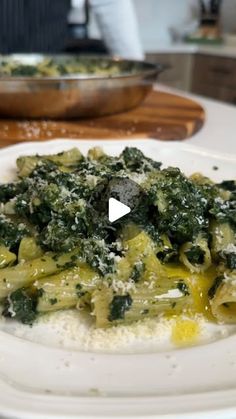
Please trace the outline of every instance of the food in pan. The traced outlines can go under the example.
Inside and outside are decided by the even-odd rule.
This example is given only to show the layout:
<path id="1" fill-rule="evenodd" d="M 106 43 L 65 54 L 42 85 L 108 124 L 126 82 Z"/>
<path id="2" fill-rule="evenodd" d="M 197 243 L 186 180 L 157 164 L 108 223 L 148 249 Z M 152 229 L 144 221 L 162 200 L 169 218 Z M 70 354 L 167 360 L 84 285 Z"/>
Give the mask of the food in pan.
<path id="1" fill-rule="evenodd" d="M 161 163 L 146 157 L 138 148 L 126 147 L 118 157 L 107 155 L 98 147 L 89 150 L 85 158 L 78 149 L 71 149 L 55 155 L 44 155 L 22 156 L 17 159 L 18 177 L 14 183 L 0 184 L 0 299 L 3 305 L 2 315 L 32 326 L 39 316 L 60 310 L 74 309 L 88 313 L 93 318 L 97 328 L 104 328 L 121 324 L 125 325 L 145 319 L 163 316 L 172 317 L 182 313 L 190 318 L 199 313 L 210 321 L 222 323 L 236 323 L 236 181 L 229 180 L 216 184 L 199 172 L 187 178 L 178 168 L 172 167 L 161 169 Z M 106 188 L 109 182 L 127 178 L 137 183 L 141 189 L 143 196 L 135 210 L 115 223 L 109 222 L 104 204 Z"/>
<path id="2" fill-rule="evenodd" d="M 132 65 L 130 62 L 121 61 L 123 62 L 110 61 L 102 58 L 92 59 L 65 57 L 61 59 L 50 57 L 40 60 L 35 64 L 23 63 L 20 59 L 8 58 L 3 57 L 0 61 L 0 77 L 12 76 L 13 77 L 44 77 L 77 76 L 83 75 L 94 76 L 115 76 L 127 73 L 132 73 L 136 70 L 137 71 L 135 64 Z"/>

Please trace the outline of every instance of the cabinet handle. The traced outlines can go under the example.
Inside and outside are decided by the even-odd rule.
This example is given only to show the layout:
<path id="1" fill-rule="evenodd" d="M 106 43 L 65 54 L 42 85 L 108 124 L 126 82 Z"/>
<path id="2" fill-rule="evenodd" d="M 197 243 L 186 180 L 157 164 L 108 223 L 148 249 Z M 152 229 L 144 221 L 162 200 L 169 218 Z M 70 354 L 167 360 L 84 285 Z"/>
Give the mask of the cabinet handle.
<path id="1" fill-rule="evenodd" d="M 228 69 L 224 67 L 218 66 L 214 66 L 210 68 L 211 72 L 215 73 L 216 74 L 227 76 L 230 76 L 228 75 L 232 74 L 232 70 Z"/>

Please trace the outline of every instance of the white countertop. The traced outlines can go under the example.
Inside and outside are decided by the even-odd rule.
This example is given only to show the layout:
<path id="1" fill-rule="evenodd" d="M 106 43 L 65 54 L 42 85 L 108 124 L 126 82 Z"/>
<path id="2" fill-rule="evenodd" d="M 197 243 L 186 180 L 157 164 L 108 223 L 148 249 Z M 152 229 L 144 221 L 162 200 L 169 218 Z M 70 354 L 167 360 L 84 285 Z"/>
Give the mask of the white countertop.
<path id="1" fill-rule="evenodd" d="M 210 150 L 222 153 L 234 154 L 236 158 L 236 107 L 213 100 L 204 98 L 200 96 L 190 94 L 158 84 L 156 87 L 157 90 L 160 90 L 190 98 L 200 103 L 205 110 L 206 118 L 203 128 L 196 134 L 185 142 L 197 146 L 206 148 Z M 236 166 L 235 168 L 235 177 L 236 175 Z"/>
<path id="2" fill-rule="evenodd" d="M 146 50 L 145 53 L 174 53 L 178 54 L 197 53 L 209 55 L 219 56 L 231 58 L 236 58 L 236 45 L 232 46 L 224 44 L 220 45 L 202 45 L 198 44 L 178 43 L 166 43 L 152 42 Z"/>

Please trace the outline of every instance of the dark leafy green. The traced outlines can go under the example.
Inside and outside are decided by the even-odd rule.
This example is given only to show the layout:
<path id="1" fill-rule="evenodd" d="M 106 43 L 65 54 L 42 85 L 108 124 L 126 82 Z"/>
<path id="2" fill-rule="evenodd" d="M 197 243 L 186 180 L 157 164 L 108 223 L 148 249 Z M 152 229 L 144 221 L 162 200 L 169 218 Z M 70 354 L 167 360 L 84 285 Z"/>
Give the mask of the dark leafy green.
<path id="1" fill-rule="evenodd" d="M 188 287 L 185 282 L 180 280 L 177 284 L 177 287 L 185 296 L 190 295 Z"/>
<path id="2" fill-rule="evenodd" d="M 21 222 L 15 222 L 9 218 L 4 216 L 0 214 L 0 244 L 4 245 L 12 250 L 17 250 L 19 244 L 23 237 L 28 236 L 29 232 L 25 224 Z"/>
<path id="3" fill-rule="evenodd" d="M 13 292 L 5 301 L 3 310 L 2 315 L 5 317 L 12 317 L 15 319 L 20 321 L 25 324 L 32 325 L 37 316 L 36 309 L 38 294 L 36 293 L 31 295 L 27 289 L 22 288 Z"/>
<path id="4" fill-rule="evenodd" d="M 113 321 L 117 320 L 124 319 L 126 311 L 130 310 L 132 303 L 132 299 L 130 295 L 126 294 L 127 295 L 119 296 L 114 296 L 112 302 L 111 302 L 109 307 L 110 311 L 109 318 L 108 316 L 109 321 Z"/>
<path id="5" fill-rule="evenodd" d="M 216 277 L 214 282 L 212 286 L 209 290 L 208 292 L 208 296 L 210 299 L 214 298 L 215 295 L 217 290 L 222 283 L 224 279 L 224 276 L 223 275 L 221 276 Z"/>
<path id="6" fill-rule="evenodd" d="M 204 261 L 204 257 L 205 253 L 204 251 L 200 246 L 196 245 L 194 246 L 192 246 L 191 249 L 187 250 L 185 253 L 190 263 L 194 264 L 192 265 L 198 264 L 202 264 Z"/>

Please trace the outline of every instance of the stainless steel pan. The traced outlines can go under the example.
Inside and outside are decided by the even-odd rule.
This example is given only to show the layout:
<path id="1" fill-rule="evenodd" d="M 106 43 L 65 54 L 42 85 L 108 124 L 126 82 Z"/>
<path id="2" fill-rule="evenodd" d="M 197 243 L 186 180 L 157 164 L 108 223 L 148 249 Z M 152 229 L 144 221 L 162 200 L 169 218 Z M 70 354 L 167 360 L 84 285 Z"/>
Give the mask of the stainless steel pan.
<path id="1" fill-rule="evenodd" d="M 115 63 L 119 66 L 121 71 L 118 75 L 110 76 L 106 76 L 83 74 L 75 74 L 57 77 L 40 77 L 4 76 L 0 77 L 0 116 L 19 118 L 42 118 L 65 119 L 101 116 L 125 111 L 135 107 L 140 104 L 152 88 L 153 83 L 157 80 L 157 76 L 163 71 L 163 66 L 139 61 L 132 61 L 115 58 L 106 58 L 97 56 L 89 57 L 83 56 L 83 62 L 87 59 L 97 61 L 99 59 L 106 60 L 110 63 Z M 78 56 L 72 55 L 63 55 L 51 56 L 18 54 L 10 56 L 1 56 L 0 59 L 17 59 L 23 63 L 37 64 L 41 60 L 46 57 L 52 58 L 61 63 L 69 58 L 78 58 Z"/>

